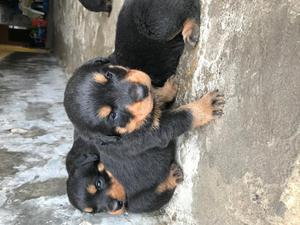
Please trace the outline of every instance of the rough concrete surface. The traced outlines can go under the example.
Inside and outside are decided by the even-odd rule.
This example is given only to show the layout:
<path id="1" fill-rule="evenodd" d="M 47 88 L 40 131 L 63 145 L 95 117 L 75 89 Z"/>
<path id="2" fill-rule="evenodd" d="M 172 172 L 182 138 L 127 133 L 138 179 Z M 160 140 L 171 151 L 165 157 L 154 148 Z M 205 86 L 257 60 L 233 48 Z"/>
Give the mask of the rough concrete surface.
<path id="1" fill-rule="evenodd" d="M 300 5 L 299 0 L 279 0 L 275 1 L 259 0 L 242 1 L 228 0 L 221 1 L 213 0 L 203 0 L 201 12 L 201 35 L 197 49 L 189 49 L 185 51 L 178 69 L 179 94 L 178 103 L 190 101 L 208 90 L 218 88 L 225 93 L 227 102 L 223 118 L 203 128 L 180 137 L 178 144 L 178 160 L 182 164 L 185 174 L 185 181 L 178 189 L 175 196 L 163 215 L 149 223 L 152 216 L 141 215 L 144 221 L 136 220 L 132 224 L 186 224 L 211 225 L 300 225 L 300 125 Z M 85 59 L 98 55 L 107 55 L 112 51 L 114 38 L 116 17 L 122 1 L 114 1 L 112 16 L 88 12 L 75 1 L 56 1 L 54 5 L 56 19 L 55 28 L 56 52 L 70 72 Z M 119 221 L 113 217 L 110 221 Z M 23 160 L 20 155 L 17 160 Z"/>
<path id="2" fill-rule="evenodd" d="M 110 16 L 106 13 L 97 13 L 88 11 L 81 5 L 79 1 L 70 1 L 64 0 L 62 1 L 52 1 L 54 24 L 54 51 L 60 58 L 62 63 L 65 67 L 67 72 L 69 73 L 73 72 L 76 67 L 86 60 L 100 55 L 105 56 L 109 55 L 114 50 L 115 31 L 115 27 L 117 20 L 117 16 L 124 0 L 113 1 L 113 8 Z"/>

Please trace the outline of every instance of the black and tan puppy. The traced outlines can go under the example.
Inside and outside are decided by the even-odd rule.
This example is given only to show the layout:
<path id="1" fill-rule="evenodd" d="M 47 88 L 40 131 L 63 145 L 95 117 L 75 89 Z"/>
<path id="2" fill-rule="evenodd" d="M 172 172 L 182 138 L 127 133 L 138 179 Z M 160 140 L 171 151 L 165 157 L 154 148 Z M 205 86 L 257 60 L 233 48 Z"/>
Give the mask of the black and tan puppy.
<path id="1" fill-rule="evenodd" d="M 95 212 L 108 211 L 114 214 L 122 213 L 125 209 L 130 212 L 148 212 L 158 209 L 169 201 L 178 182 L 182 180 L 182 171 L 174 162 L 175 145 L 173 139 L 194 127 L 198 127 L 208 123 L 217 115 L 222 114 L 223 96 L 216 91 L 208 94 L 196 101 L 173 110 L 161 111 L 161 102 L 167 102 L 175 98 L 164 85 L 168 79 L 175 71 L 184 46 L 184 42 L 194 46 L 197 41 L 199 33 L 199 3 L 195 0 L 126 0 L 118 20 L 115 52 L 109 57 L 92 60 L 79 68 L 70 80 L 66 89 L 64 102 L 67 113 L 75 128 L 75 138 L 73 147 L 67 157 L 67 166 L 69 174 L 67 185 L 69 199 L 74 206 L 86 212 Z M 156 90 L 152 89 L 151 81 L 154 86 L 163 87 Z"/>
<path id="2" fill-rule="evenodd" d="M 155 158 L 149 158 L 156 153 L 153 152 L 140 157 L 134 157 L 130 162 L 126 156 L 123 161 L 112 159 L 112 162 L 124 167 L 120 174 L 126 176 L 119 180 L 113 173 L 119 170 L 114 168 L 112 173 L 99 159 L 99 155 L 96 148 L 78 137 L 74 143 L 72 149 L 67 158 L 67 168 L 69 175 L 67 183 L 67 190 L 70 201 L 76 207 L 85 212 L 97 213 L 98 212 L 108 212 L 112 214 L 121 214 L 126 211 L 133 212 L 148 212 L 158 209 L 169 201 L 177 184 L 183 180 L 182 171 L 179 166 L 174 163 L 170 164 L 172 162 L 166 160 L 172 158 L 164 153 L 156 155 Z M 161 157 L 162 163 L 166 163 L 165 167 L 157 163 L 160 169 L 154 169 L 153 174 L 149 173 L 149 168 L 153 162 L 148 163 L 149 160 L 154 160 Z M 163 172 L 168 165 L 169 167 L 169 173 L 163 181 L 163 175 L 156 172 Z M 153 179 L 162 181 L 159 185 L 151 186 Z M 125 187 L 130 186 L 130 191 Z M 142 162 L 145 168 L 140 166 Z M 125 186 L 121 183 L 125 181 Z M 111 146 L 113 150 L 115 146 Z M 135 170 L 143 170 L 141 171 L 133 171 Z M 133 175 L 138 177 L 132 177 Z"/>

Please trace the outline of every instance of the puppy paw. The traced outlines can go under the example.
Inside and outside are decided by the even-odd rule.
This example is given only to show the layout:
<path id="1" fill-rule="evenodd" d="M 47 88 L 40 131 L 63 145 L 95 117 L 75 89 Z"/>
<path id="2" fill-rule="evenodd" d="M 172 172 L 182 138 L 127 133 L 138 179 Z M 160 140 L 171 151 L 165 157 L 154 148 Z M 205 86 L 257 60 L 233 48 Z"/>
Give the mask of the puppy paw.
<path id="1" fill-rule="evenodd" d="M 174 75 L 168 79 L 165 83 L 163 87 L 155 89 L 155 93 L 157 97 L 158 97 L 161 102 L 166 103 L 174 101 L 174 98 L 175 100 L 177 94 L 178 86 L 175 81 L 174 79 Z"/>
<path id="2" fill-rule="evenodd" d="M 180 107 L 180 108 L 185 109 L 189 109 L 191 112 L 193 116 L 193 126 L 195 127 L 199 127 L 204 125 L 208 123 L 217 117 L 219 117 L 223 115 L 223 108 L 225 103 L 224 96 L 223 94 L 220 94 L 218 90 L 215 90 L 204 95 L 204 96 L 197 100 L 193 102 L 186 105 Z"/>
<path id="3" fill-rule="evenodd" d="M 173 180 L 174 178 L 175 183 L 178 184 L 182 182 L 183 182 L 184 178 L 183 170 L 181 168 L 178 164 L 174 163 L 171 165 L 170 172 L 170 176 Z"/>
<path id="4" fill-rule="evenodd" d="M 197 44 L 199 39 L 200 33 L 200 28 L 199 26 L 194 19 L 188 19 L 184 22 L 183 27 L 182 34 L 185 44 L 187 44 L 193 47 L 195 47 Z"/>
<path id="5" fill-rule="evenodd" d="M 170 168 L 170 171 L 168 177 L 161 183 L 160 183 L 156 189 L 157 194 L 158 193 L 162 193 L 166 191 L 173 190 L 178 186 L 176 185 L 182 182 L 184 177 L 183 172 L 179 165 L 178 165 L 175 163 L 173 163 Z"/>

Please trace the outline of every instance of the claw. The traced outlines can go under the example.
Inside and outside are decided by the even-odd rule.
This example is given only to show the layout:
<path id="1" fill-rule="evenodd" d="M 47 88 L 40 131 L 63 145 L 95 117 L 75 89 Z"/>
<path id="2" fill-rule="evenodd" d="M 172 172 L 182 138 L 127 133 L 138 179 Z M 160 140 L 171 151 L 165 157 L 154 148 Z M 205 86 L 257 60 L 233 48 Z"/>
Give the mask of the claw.
<path id="1" fill-rule="evenodd" d="M 214 116 L 221 116 L 225 113 L 222 112 L 224 111 L 220 109 L 218 110 L 214 110 L 213 113 Z"/>

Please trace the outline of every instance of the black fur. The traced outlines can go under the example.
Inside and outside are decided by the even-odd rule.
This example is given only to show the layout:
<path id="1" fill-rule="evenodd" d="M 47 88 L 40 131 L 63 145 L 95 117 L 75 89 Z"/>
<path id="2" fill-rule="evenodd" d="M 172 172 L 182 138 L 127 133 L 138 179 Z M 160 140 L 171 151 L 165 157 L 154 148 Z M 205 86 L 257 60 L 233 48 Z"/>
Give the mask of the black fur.
<path id="1" fill-rule="evenodd" d="M 113 130 L 114 126 L 106 120 L 100 120 L 95 114 L 96 109 L 102 104 L 99 102 L 111 99 L 102 93 L 110 92 L 112 88 L 106 90 L 104 85 L 100 89 L 92 80 L 93 72 L 100 72 L 105 71 L 109 64 L 102 64 L 98 62 L 91 61 L 77 70 L 67 85 L 64 104 L 68 114 L 75 127 L 74 144 L 67 157 L 67 169 L 69 173 L 69 178 L 67 183 L 69 199 L 73 205 L 82 210 L 87 206 L 92 207 L 97 212 L 105 209 L 103 201 L 107 202 L 111 201 L 108 197 L 99 197 L 98 206 L 95 202 L 94 198 L 90 198 L 86 191 L 87 182 L 93 174 L 101 175 L 97 172 L 96 166 L 100 161 L 104 163 L 106 167 L 120 182 L 124 186 L 127 196 L 127 210 L 131 212 L 148 212 L 158 209 L 168 202 L 171 197 L 174 189 L 161 194 L 155 192 L 156 187 L 168 176 L 171 165 L 174 161 L 175 146 L 172 140 L 191 128 L 192 117 L 189 111 L 163 111 L 160 120 L 160 126 L 156 129 L 152 128 L 153 119 L 154 115 L 150 114 L 142 127 L 134 132 L 121 137 L 114 134 Z M 91 102 L 96 104 L 91 106 Z M 120 108 L 122 104 L 118 103 Z M 84 69 L 84 73 L 80 72 Z M 97 96 L 95 100 L 93 96 Z"/>
<path id="2" fill-rule="evenodd" d="M 184 47 L 184 43 L 181 31 L 185 20 L 190 19 L 194 19 L 196 23 L 199 23 L 200 17 L 200 11 L 199 0 L 138 0 L 130 0 L 125 2 L 118 19 L 116 37 L 114 57 L 117 64 L 141 70 L 150 75 L 153 86 L 162 86 L 169 77 L 175 74 L 178 63 Z"/>

